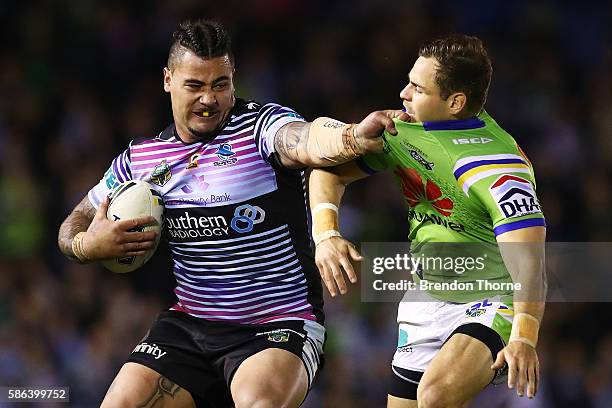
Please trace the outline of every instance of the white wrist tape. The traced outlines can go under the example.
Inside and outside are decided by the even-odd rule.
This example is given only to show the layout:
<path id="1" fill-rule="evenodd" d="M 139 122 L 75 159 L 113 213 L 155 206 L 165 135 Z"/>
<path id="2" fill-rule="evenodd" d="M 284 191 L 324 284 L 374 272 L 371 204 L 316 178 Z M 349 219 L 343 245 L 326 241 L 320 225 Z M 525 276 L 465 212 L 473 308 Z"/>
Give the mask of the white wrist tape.
<path id="1" fill-rule="evenodd" d="M 318 203 L 312 210 L 312 225 L 313 230 L 312 232 L 314 238 L 323 232 L 330 230 L 339 231 L 338 218 L 338 208 L 335 204 L 326 202 L 328 203 Z"/>
<path id="2" fill-rule="evenodd" d="M 519 313 L 514 316 L 510 338 L 508 342 L 517 341 L 525 343 L 535 348 L 537 344 L 540 323 L 537 318 L 527 313 Z"/>
<path id="3" fill-rule="evenodd" d="M 331 203 L 319 203 L 313 208 L 312 212 L 313 216 L 319 212 L 320 211 L 325 209 L 329 209 L 333 211 L 337 214 L 338 214 L 339 210 L 337 206 Z"/>
<path id="4" fill-rule="evenodd" d="M 337 164 L 349 161 L 357 157 L 363 150 L 357 143 L 356 124 L 348 124 L 326 117 L 320 117 L 311 122 L 309 132 L 309 136 L 306 147 L 309 153 L 315 157 L 331 164 Z"/>
<path id="5" fill-rule="evenodd" d="M 315 246 L 317 246 L 322 242 L 333 237 L 341 237 L 341 235 L 339 231 L 335 230 L 328 230 L 313 236 L 313 239 L 315 243 Z"/>

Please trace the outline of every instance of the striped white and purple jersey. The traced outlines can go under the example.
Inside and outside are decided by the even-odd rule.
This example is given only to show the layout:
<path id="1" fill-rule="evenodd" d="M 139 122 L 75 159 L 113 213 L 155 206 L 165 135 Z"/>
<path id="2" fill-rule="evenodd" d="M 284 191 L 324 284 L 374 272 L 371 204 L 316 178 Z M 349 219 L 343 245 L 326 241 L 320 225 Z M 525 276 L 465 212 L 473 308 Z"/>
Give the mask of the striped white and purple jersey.
<path id="1" fill-rule="evenodd" d="M 89 193 L 89 200 L 97 208 L 103 198 L 119 183 L 132 179 L 149 181 L 160 194 L 165 204 L 165 233 L 172 254 L 178 301 L 173 308 L 203 319 L 243 324 L 257 324 L 280 320 L 299 319 L 323 322 L 321 282 L 313 258 L 307 221 L 308 214 L 305 196 L 305 180 L 303 171 L 283 169 L 275 158 L 274 137 L 281 126 L 304 119 L 291 109 L 272 103 L 263 105 L 238 99 L 227 123 L 212 141 L 185 144 L 177 137 L 174 125 L 169 126 L 156 137 L 132 141 L 127 149 L 115 158 L 103 178 Z"/>

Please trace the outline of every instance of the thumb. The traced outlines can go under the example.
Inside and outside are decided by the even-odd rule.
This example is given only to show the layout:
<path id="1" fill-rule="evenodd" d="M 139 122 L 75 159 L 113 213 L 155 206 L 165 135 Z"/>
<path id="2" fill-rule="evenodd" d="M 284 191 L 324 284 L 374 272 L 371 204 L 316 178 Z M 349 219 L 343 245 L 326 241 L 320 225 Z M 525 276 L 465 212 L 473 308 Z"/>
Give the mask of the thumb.
<path id="1" fill-rule="evenodd" d="M 502 368 L 505 362 L 505 355 L 503 351 L 503 350 L 499 352 L 498 351 L 497 357 L 494 363 L 490 368 L 493 370 L 498 370 Z"/>
<path id="2" fill-rule="evenodd" d="M 349 251 L 351 258 L 355 261 L 361 261 L 363 258 L 357 250 L 353 245 L 349 245 Z"/>
<path id="3" fill-rule="evenodd" d="M 394 124 L 393 120 L 389 119 L 390 120 L 385 121 L 385 130 L 392 135 L 397 135 L 397 131 Z"/>
<path id="4" fill-rule="evenodd" d="M 102 218 L 106 219 L 107 217 L 107 213 L 110 201 L 110 198 L 107 196 L 105 196 L 97 210 L 95 216 L 95 218 Z"/>

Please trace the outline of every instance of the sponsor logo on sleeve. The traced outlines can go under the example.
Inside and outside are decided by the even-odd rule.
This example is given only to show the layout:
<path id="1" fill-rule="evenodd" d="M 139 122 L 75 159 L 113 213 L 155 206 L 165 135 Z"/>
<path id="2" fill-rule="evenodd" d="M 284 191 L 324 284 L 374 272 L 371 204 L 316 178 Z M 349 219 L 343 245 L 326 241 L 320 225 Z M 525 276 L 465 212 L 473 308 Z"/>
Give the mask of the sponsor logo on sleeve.
<path id="1" fill-rule="evenodd" d="M 513 175 L 501 175 L 489 188 L 490 192 L 496 203 L 499 209 L 505 218 L 512 218 L 541 212 L 541 208 L 536 196 L 533 186 L 529 180 Z"/>
<path id="2" fill-rule="evenodd" d="M 105 174 L 104 177 L 104 181 L 106 185 L 106 186 L 109 190 L 113 190 L 115 188 L 120 184 L 112 170 L 112 169 L 109 168 Z"/>

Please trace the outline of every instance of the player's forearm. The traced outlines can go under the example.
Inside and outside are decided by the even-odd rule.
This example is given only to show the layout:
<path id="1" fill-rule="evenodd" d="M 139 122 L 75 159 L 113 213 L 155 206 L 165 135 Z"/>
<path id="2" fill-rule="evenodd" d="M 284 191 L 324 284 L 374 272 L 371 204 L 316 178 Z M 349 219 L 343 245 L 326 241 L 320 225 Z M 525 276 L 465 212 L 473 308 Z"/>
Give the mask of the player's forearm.
<path id="1" fill-rule="evenodd" d="M 287 167 L 325 167 L 337 165 L 351 160 L 364 153 L 364 149 L 361 145 L 359 137 L 354 130 L 356 125 L 347 124 L 328 118 L 319 118 L 311 123 L 296 122 L 283 126 L 278 132 L 275 138 L 275 149 L 282 163 Z"/>
<path id="2" fill-rule="evenodd" d="M 344 194 L 347 182 L 342 179 L 340 175 L 334 173 L 332 169 L 313 169 L 310 175 L 309 184 L 310 206 L 312 208 L 321 203 L 331 203 L 338 206 Z"/>
<path id="3" fill-rule="evenodd" d="M 514 293 L 514 320 L 510 341 L 522 341 L 535 347 L 538 339 L 539 327 L 543 317 L 547 290 L 545 267 L 545 238 L 546 232 L 544 227 L 533 227 L 509 232 L 497 237 L 501 254 L 507 269 L 514 283 L 521 285 Z"/>
<path id="4" fill-rule="evenodd" d="M 515 252 L 515 260 L 506 263 L 510 265 L 509 270 L 514 283 L 520 283 L 520 290 L 515 290 L 514 295 L 514 310 L 515 314 L 526 313 L 534 317 L 541 323 L 545 307 L 546 285 L 543 245 L 522 243 L 517 246 L 526 248 L 514 248 L 509 252 Z"/>
<path id="5" fill-rule="evenodd" d="M 543 318 L 545 307 L 545 302 L 513 302 L 514 315 L 518 315 L 520 313 L 526 313 L 534 317 L 541 323 Z"/>
<path id="6" fill-rule="evenodd" d="M 58 245 L 62 253 L 69 259 L 76 262 L 81 262 L 75 254 L 73 250 L 73 241 L 75 236 L 80 232 L 87 231 L 95 213 L 95 209 L 90 204 L 86 196 L 83 201 L 76 207 L 60 226 L 58 236 Z"/>
<path id="7" fill-rule="evenodd" d="M 310 207 L 312 211 L 313 219 L 313 238 L 316 243 L 332 236 L 339 236 L 338 208 L 345 190 L 346 185 L 338 174 L 333 173 L 333 169 L 315 169 L 311 172 L 309 186 Z"/>

